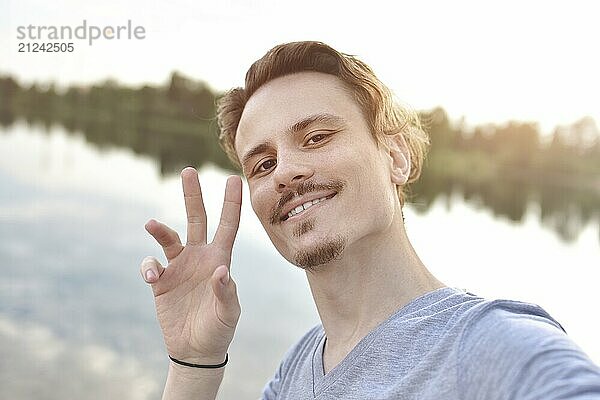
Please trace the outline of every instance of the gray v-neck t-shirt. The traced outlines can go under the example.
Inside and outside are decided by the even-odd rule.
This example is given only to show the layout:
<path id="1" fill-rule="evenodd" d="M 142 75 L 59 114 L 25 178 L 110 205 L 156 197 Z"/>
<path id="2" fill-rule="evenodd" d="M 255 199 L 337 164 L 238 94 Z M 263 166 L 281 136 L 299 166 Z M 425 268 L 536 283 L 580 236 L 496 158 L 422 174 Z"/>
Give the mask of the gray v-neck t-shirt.
<path id="1" fill-rule="evenodd" d="M 442 288 L 420 296 L 399 310 L 366 335 L 341 362 L 325 375 L 323 363 L 323 351 L 326 338 L 322 325 L 315 326 L 288 351 L 272 379 L 265 387 L 261 398 L 265 400 L 283 399 L 290 400 L 319 399 L 417 399 L 421 400 L 480 399 L 600 399 L 600 369 L 570 340 L 559 323 L 537 305 L 508 300 L 487 300 L 454 288 Z"/>

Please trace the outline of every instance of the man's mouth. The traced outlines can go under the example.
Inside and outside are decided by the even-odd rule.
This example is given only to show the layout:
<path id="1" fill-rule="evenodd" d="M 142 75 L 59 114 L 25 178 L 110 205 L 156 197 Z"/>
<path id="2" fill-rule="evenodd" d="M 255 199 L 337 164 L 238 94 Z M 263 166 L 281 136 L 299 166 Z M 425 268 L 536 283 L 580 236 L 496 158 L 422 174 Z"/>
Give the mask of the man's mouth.
<path id="1" fill-rule="evenodd" d="M 334 197 L 337 193 L 337 191 L 328 195 L 310 200 L 298 205 L 292 209 L 286 214 L 281 217 L 281 221 L 285 221 L 294 216 L 301 214 L 307 210 L 315 205 L 325 201 Z"/>

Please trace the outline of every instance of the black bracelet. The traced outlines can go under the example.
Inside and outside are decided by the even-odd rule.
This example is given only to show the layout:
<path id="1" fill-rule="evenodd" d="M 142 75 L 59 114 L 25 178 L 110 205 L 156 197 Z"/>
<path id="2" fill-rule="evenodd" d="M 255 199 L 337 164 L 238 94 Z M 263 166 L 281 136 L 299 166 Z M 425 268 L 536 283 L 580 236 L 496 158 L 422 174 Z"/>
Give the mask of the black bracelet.
<path id="1" fill-rule="evenodd" d="M 193 364 L 178 360 L 174 358 L 169 355 L 170 360 L 178 364 L 189 367 L 198 368 L 203 368 L 212 369 L 221 368 L 225 366 L 228 362 L 228 353 L 226 353 L 226 357 L 224 362 L 220 364 L 209 365 Z"/>

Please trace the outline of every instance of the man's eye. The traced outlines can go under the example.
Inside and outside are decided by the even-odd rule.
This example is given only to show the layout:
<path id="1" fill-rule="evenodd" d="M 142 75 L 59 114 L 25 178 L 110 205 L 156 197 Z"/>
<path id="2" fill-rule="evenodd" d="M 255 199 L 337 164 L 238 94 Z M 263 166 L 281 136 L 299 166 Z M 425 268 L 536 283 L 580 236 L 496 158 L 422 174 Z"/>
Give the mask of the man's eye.
<path id="1" fill-rule="evenodd" d="M 265 171 L 271 168 L 275 165 L 275 161 L 274 159 L 271 159 L 267 160 L 258 165 L 257 171 L 260 172 Z"/>
<path id="2" fill-rule="evenodd" d="M 307 144 L 312 144 L 317 143 L 321 141 L 327 137 L 329 135 L 323 134 L 318 134 L 314 135 L 308 139 Z"/>

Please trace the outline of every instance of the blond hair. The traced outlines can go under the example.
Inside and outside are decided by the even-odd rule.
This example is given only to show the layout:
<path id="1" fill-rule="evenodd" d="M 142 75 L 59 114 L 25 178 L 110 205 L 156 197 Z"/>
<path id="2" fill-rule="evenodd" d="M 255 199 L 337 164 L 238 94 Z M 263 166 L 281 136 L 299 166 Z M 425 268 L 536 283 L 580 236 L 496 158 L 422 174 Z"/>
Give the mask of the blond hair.
<path id="1" fill-rule="evenodd" d="M 407 184 L 414 182 L 419 178 L 429 143 L 429 139 L 422 127 L 417 113 L 395 102 L 391 91 L 375 75 L 369 66 L 352 55 L 341 53 L 321 42 L 306 41 L 281 44 L 271 49 L 261 58 L 252 64 L 245 76 L 245 88 L 235 88 L 226 93 L 217 103 L 217 119 L 220 130 L 219 139 L 222 147 L 234 165 L 241 166 L 235 147 L 235 138 L 239 122 L 248 99 L 265 83 L 282 76 L 305 71 L 315 71 L 333 75 L 341 79 L 353 95 L 363 112 L 372 133 L 379 143 L 387 146 L 386 135 L 400 134 L 405 141 L 410 158 L 411 168 Z M 406 198 L 405 185 L 398 185 L 397 190 L 401 205 Z"/>

